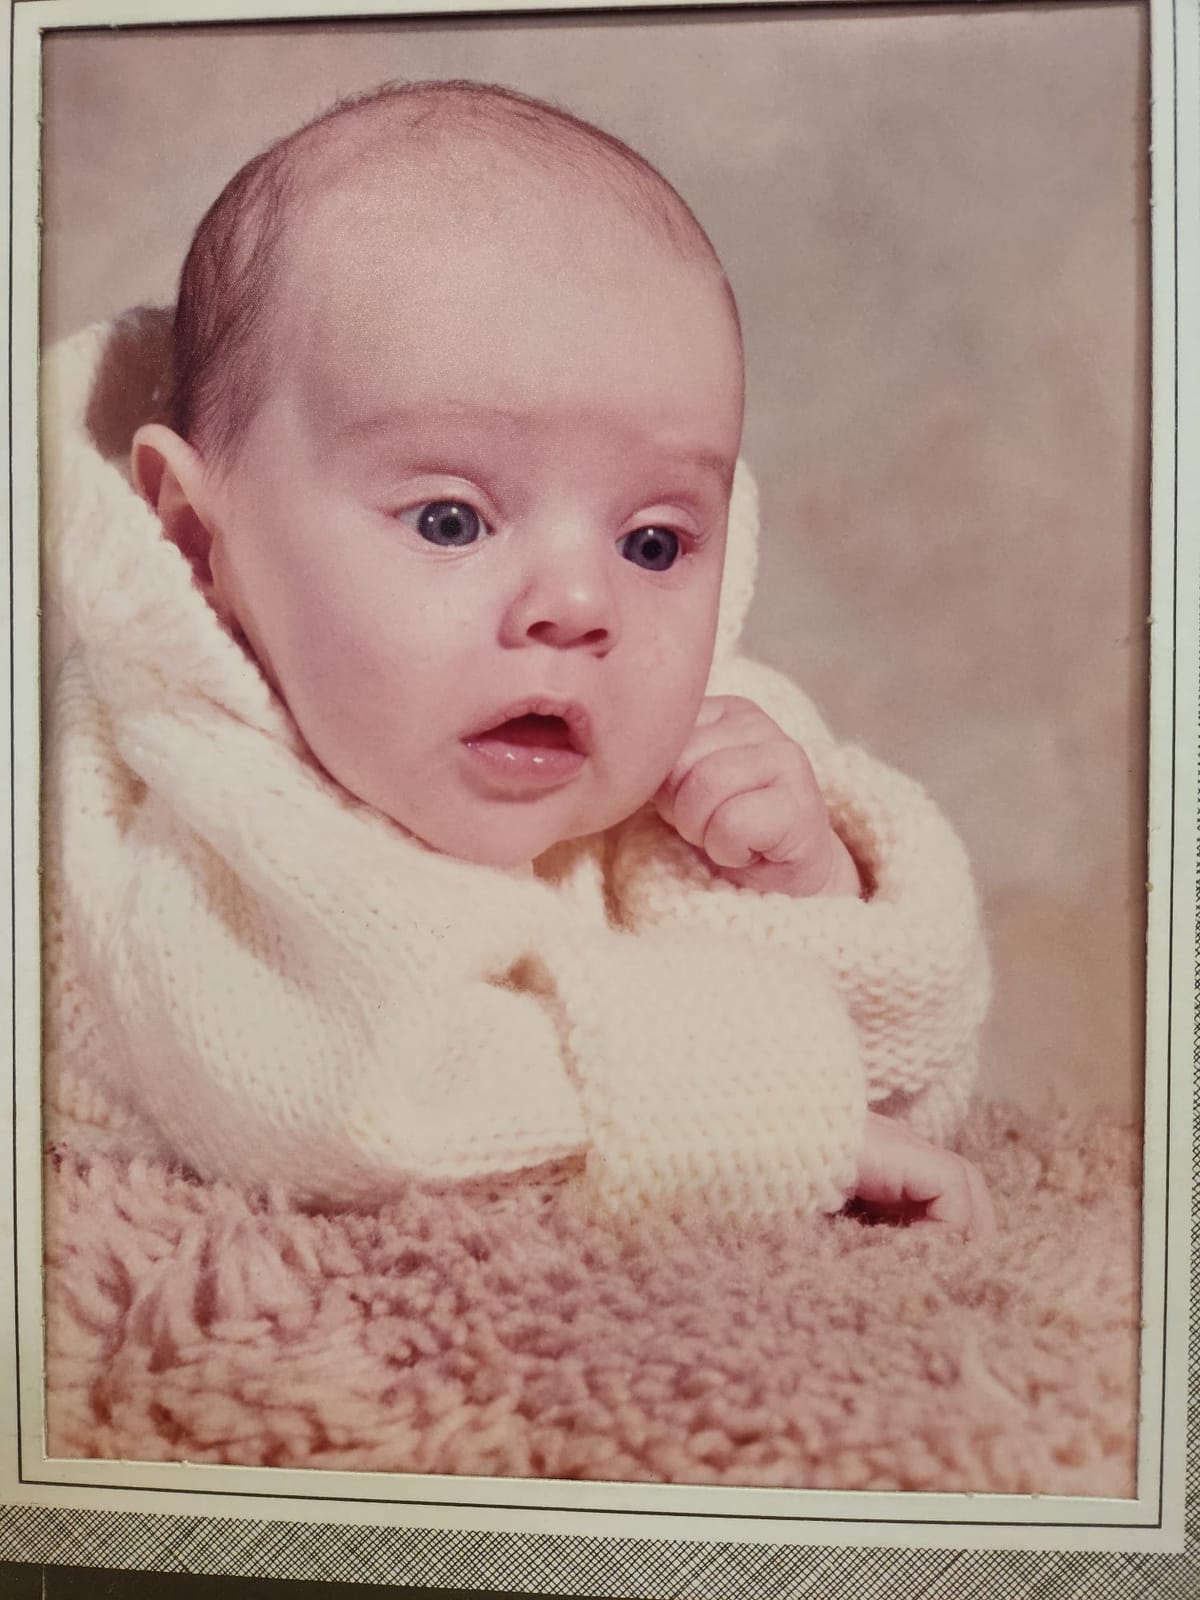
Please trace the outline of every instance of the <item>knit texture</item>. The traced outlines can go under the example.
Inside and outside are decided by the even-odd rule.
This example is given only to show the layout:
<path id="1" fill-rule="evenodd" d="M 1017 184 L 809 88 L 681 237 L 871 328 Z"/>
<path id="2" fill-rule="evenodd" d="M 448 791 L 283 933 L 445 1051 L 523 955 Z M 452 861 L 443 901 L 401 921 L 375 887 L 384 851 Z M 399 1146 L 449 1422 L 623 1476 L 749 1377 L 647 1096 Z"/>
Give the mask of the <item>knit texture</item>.
<path id="1" fill-rule="evenodd" d="M 131 422 L 154 413 L 158 323 L 134 316 L 113 329 L 93 328 L 50 354 L 43 368 L 47 587 L 74 638 L 51 699 L 45 798 L 46 1071 L 51 1126 L 78 1151 L 157 1154 L 202 1174 L 339 1204 L 380 1202 L 412 1178 L 456 1182 L 556 1165 L 606 1210 L 686 1209 L 698 1199 L 727 1219 L 838 1209 L 851 1182 L 868 1097 L 942 1139 L 954 1130 L 971 1076 L 988 982 L 970 876 L 958 842 L 922 791 L 857 751 L 837 748 L 796 689 L 733 654 L 752 581 L 757 516 L 752 485 L 739 475 L 713 690 L 751 693 L 808 747 L 837 823 L 872 883 L 869 902 L 795 901 L 727 888 L 648 809 L 608 836 L 556 849 L 529 874 L 491 870 L 441 857 L 339 789 L 313 764 L 285 708 L 209 606 L 188 565 L 117 465 Z"/>
<path id="2" fill-rule="evenodd" d="M 96 1158 L 86 1170 L 65 1157 L 47 1173 L 46 1362 L 49 1454 L 283 1467 L 844 1489 L 1131 1496 L 1137 1431 L 1138 1133 L 1104 1115 L 1038 1115 L 989 1106 L 970 1112 L 962 1147 L 985 1173 L 999 1213 L 1000 1236 L 971 1246 L 933 1227 L 867 1227 L 846 1216 L 769 1224 L 717 1242 L 704 1214 L 664 1225 L 653 1213 L 621 1226 L 581 1210 L 570 1187 L 520 1186 L 499 1194 L 410 1190 L 372 1212 L 310 1214 L 277 1195 L 258 1199 L 224 1185 L 186 1182 L 153 1162 Z"/>

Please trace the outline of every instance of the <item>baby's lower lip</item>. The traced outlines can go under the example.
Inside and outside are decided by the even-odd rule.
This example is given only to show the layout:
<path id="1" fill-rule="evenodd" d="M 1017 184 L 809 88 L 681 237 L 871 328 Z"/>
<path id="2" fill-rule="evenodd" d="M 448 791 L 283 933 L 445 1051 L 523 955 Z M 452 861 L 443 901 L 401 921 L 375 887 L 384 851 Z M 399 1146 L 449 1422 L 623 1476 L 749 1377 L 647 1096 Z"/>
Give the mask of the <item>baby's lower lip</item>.
<path id="1" fill-rule="evenodd" d="M 585 763 L 586 757 L 574 744 L 562 719 L 522 716 L 471 736 L 464 741 L 466 749 L 486 764 L 492 777 L 521 786 L 554 787 L 575 775 Z"/>

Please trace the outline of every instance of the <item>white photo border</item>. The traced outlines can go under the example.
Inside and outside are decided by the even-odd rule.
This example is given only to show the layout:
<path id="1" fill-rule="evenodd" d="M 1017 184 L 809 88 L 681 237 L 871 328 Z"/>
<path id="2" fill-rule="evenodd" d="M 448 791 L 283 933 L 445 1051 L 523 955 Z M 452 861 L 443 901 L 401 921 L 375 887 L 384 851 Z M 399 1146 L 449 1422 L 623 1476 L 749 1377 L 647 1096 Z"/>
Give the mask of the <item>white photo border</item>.
<path id="1" fill-rule="evenodd" d="M 0 1318 L 0 1419 L 0 1524 L 0 1556 L 178 1568 L 181 1548 L 190 1550 L 188 1570 L 350 1578 L 362 1561 L 364 1581 L 474 1581 L 566 1593 L 602 1577 L 609 1593 L 674 1593 L 682 1571 L 696 1594 L 727 1593 L 740 1572 L 750 1584 L 775 1573 L 764 1555 L 816 1576 L 861 1563 L 860 1592 L 883 1556 L 908 1548 L 1024 1551 L 1030 1582 L 1059 1569 L 1057 1551 L 1181 1552 L 1184 1548 L 1189 1246 L 1197 939 L 1197 614 L 1200 595 L 1200 453 L 1184 444 L 1200 438 L 1200 144 L 1197 0 L 1139 0 L 1150 9 L 1152 113 L 1152 521 L 1149 881 L 1141 1422 L 1137 1498 L 1127 1501 L 986 1495 L 891 1495 L 358 1474 L 49 1459 L 42 1429 L 40 1148 L 37 1134 L 40 964 L 37 919 L 37 540 L 13 537 L 4 576 L 11 626 L 7 692 L 11 859 L 9 925 L 13 1006 L 11 1135 L 0 1147 L 13 1250 L 2 1252 L 0 1297 L 17 1315 Z M 87 27 L 306 20 L 672 11 L 805 11 L 804 5 L 735 0 L 719 5 L 504 4 L 385 3 L 381 0 L 256 0 L 252 9 L 223 0 L 10 0 L 3 66 L 11 94 L 4 167 L 10 176 L 11 246 L 3 265 L 9 344 L 6 432 L 10 529 L 37 528 L 38 142 L 41 40 L 46 33 Z M 1187 1509 L 1200 1495 L 1193 1455 Z M 331 1570 L 335 1548 L 347 1570 Z"/>

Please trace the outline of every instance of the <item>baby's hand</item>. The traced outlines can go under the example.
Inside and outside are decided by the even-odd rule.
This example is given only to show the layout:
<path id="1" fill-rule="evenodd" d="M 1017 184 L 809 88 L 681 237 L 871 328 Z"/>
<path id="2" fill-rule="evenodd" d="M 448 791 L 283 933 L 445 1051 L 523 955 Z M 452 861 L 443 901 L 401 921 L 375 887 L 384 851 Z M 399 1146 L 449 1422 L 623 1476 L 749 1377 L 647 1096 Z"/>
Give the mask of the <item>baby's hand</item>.
<path id="1" fill-rule="evenodd" d="M 798 897 L 861 894 L 861 881 L 853 859 L 830 825 L 825 803 L 804 750 L 755 704 L 745 698 L 717 696 L 704 700 L 692 735 L 654 800 L 660 816 L 705 856 L 718 875 L 739 886 Z"/>
<path id="2" fill-rule="evenodd" d="M 997 1230 L 992 1203 L 980 1171 L 963 1158 L 921 1138 L 898 1121 L 869 1112 L 853 1198 L 868 1210 L 908 1220 L 924 1219 L 946 1226 L 968 1238 L 979 1239 L 994 1236 Z"/>

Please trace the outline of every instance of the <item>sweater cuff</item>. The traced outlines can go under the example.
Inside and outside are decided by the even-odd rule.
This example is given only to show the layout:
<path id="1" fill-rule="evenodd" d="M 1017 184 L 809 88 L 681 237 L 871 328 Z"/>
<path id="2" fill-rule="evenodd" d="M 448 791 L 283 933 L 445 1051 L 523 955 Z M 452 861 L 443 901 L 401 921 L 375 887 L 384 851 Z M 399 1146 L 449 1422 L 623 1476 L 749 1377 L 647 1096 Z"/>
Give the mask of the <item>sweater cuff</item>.
<path id="1" fill-rule="evenodd" d="M 579 1091 L 589 1135 L 588 1183 L 601 1207 L 622 1213 L 649 1206 L 672 1215 L 699 1208 L 728 1222 L 840 1209 L 854 1181 L 866 1107 L 858 1047 L 850 1020 L 824 974 L 788 953 L 732 947 L 727 939 L 693 929 L 603 937 L 603 950 L 587 938 L 545 960 L 561 1009 L 566 1060 Z"/>
<path id="2" fill-rule="evenodd" d="M 990 976 L 976 891 L 964 846 L 920 785 L 851 746 L 814 751 L 813 764 L 834 826 L 862 868 L 868 899 L 793 902 L 789 942 L 803 951 L 820 949 L 860 1031 L 872 1102 L 901 1115 L 926 1136 L 946 1138 L 961 1116 L 977 1062 L 978 1036 L 990 1000 Z"/>

